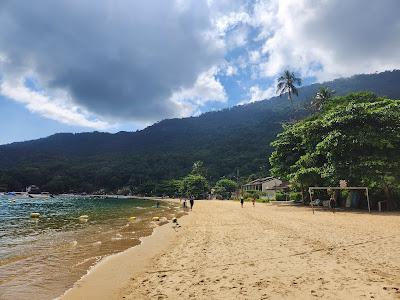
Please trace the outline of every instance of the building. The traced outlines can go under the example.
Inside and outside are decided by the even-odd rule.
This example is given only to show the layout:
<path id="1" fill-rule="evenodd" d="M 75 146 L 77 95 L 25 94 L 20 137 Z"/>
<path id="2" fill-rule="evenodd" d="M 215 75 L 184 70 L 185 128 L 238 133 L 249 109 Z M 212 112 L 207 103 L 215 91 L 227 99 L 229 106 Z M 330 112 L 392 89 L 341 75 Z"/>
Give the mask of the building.
<path id="1" fill-rule="evenodd" d="M 39 194 L 41 193 L 40 188 L 35 185 L 31 185 L 26 188 L 26 192 L 29 194 Z"/>
<path id="2" fill-rule="evenodd" d="M 264 178 L 260 178 L 252 181 L 242 186 L 242 188 L 244 192 L 249 191 L 259 191 L 265 193 L 265 197 L 269 199 L 274 199 L 276 194 L 276 192 L 283 192 L 287 191 L 289 186 L 288 182 L 283 181 L 277 178 L 271 177 L 266 177 Z"/>

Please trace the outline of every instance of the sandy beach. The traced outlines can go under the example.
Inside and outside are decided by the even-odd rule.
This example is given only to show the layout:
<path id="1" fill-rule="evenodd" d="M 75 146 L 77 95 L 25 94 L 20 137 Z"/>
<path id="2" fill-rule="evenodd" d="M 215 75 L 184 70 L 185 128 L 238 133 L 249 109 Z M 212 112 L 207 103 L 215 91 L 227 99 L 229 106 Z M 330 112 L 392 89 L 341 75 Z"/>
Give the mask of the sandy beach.
<path id="1" fill-rule="evenodd" d="M 238 202 L 222 201 L 196 201 L 194 211 L 178 220 L 181 227 L 173 228 L 171 224 L 158 227 L 152 235 L 144 239 L 143 243 L 122 253 L 108 257 L 95 267 L 69 291 L 64 295 L 63 299 L 278 299 L 400 299 L 400 215 L 357 212 L 340 212 L 316 211 L 314 216 L 310 209 L 305 207 L 280 206 L 257 203 L 255 208 L 248 202 L 242 210 Z"/>

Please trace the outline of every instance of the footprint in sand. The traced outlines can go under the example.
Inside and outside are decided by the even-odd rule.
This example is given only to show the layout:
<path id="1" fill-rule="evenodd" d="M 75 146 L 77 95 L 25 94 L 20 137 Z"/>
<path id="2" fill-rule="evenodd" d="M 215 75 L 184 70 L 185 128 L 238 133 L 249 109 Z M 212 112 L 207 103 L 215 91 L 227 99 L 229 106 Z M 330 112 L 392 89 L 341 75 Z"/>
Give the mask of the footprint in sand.
<path id="1" fill-rule="evenodd" d="M 311 295 L 315 297 L 323 297 L 324 295 L 325 294 L 321 291 L 319 291 L 311 290 Z"/>

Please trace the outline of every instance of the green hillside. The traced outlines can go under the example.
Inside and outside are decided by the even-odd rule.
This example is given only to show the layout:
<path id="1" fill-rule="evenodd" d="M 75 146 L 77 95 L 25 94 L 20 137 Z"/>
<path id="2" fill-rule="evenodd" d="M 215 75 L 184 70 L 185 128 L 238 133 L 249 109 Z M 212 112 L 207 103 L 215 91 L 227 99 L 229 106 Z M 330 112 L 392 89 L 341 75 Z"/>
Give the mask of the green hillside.
<path id="1" fill-rule="evenodd" d="M 243 179 L 252 174 L 265 175 L 269 173 L 269 163 L 268 158 L 272 151 L 270 144 L 282 130 L 282 125 L 293 117 L 292 109 L 286 97 L 276 97 L 269 99 L 220 111 L 206 113 L 198 117 L 164 120 L 137 132 L 121 132 L 114 134 L 96 132 L 75 134 L 65 133 L 56 134 L 42 139 L 0 146 L 0 186 L 9 190 L 23 190 L 27 185 L 35 184 L 51 192 L 85 191 L 92 192 L 103 188 L 112 191 L 124 186 L 144 187 L 149 191 L 156 191 L 156 185 L 165 179 L 178 178 L 188 173 L 194 161 L 201 160 L 208 169 L 207 180 L 214 182 L 223 176 L 230 177 L 236 176 L 237 170 Z M 400 71 L 390 71 L 377 74 L 359 75 L 344 79 L 339 79 L 322 84 L 336 90 L 336 96 L 358 91 L 371 91 L 378 95 L 396 99 L 400 98 Z M 295 118 L 300 119 L 310 114 L 302 107 L 322 85 L 315 84 L 299 89 L 299 97 L 295 99 L 296 105 Z"/>

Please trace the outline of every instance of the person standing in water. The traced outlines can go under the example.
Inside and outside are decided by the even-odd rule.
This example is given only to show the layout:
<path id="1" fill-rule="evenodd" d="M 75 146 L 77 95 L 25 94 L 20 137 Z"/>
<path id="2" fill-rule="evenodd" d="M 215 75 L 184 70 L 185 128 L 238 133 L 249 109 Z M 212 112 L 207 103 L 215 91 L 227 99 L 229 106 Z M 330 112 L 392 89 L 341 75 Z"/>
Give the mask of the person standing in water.
<path id="1" fill-rule="evenodd" d="M 240 198 L 241 207 L 243 208 L 244 201 L 244 197 L 242 195 Z"/>
<path id="2" fill-rule="evenodd" d="M 190 209 L 192 210 L 194 203 L 194 198 L 193 194 L 190 198 Z"/>

